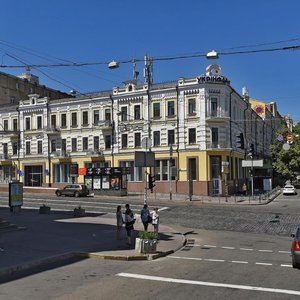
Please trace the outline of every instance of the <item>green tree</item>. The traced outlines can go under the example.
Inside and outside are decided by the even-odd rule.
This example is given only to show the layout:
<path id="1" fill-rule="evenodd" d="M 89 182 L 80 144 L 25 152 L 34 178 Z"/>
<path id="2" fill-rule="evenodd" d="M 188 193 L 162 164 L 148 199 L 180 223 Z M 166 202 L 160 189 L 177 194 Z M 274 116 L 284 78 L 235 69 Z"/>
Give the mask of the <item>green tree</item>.
<path id="1" fill-rule="evenodd" d="M 276 136 L 274 144 L 270 146 L 272 157 L 272 165 L 275 171 L 287 180 L 295 180 L 300 173 L 300 124 L 298 123 L 293 129 L 292 133 L 289 132 L 287 128 L 283 126 L 278 132 Z M 283 146 L 287 141 L 287 135 L 293 135 L 293 142 L 288 150 L 284 150 Z M 282 142 L 277 137 L 281 135 L 283 138 Z"/>

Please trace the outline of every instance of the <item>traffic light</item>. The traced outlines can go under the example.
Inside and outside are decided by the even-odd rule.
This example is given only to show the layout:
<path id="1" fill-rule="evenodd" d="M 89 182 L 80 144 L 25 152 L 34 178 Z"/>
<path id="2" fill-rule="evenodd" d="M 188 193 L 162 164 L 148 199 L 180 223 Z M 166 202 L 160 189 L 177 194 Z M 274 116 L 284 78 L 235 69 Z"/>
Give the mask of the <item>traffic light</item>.
<path id="1" fill-rule="evenodd" d="M 150 174 L 148 174 L 148 180 L 149 188 L 151 191 L 151 193 L 153 193 L 153 189 L 156 185 L 154 184 L 155 180 L 155 176 L 153 176 Z"/>
<path id="2" fill-rule="evenodd" d="M 242 149 L 246 148 L 244 146 L 244 138 L 243 133 L 238 134 L 240 135 L 236 135 L 236 147 Z"/>
<path id="3" fill-rule="evenodd" d="M 254 144 L 252 143 L 248 145 L 248 156 L 251 158 L 253 158 L 254 154 Z"/>

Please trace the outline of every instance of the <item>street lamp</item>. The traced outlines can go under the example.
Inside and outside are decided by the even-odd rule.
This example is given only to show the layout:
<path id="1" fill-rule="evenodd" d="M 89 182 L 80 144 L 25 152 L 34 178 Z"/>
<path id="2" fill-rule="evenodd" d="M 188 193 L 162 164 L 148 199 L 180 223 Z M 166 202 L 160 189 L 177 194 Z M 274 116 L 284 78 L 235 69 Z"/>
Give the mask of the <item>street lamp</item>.
<path id="1" fill-rule="evenodd" d="M 113 60 L 114 61 L 112 61 L 108 64 L 108 68 L 110 69 L 114 69 L 119 68 L 119 62 L 117 62 Z"/>
<path id="2" fill-rule="evenodd" d="M 206 58 L 209 59 L 218 59 L 219 57 L 218 53 L 214 50 L 211 51 L 206 54 Z"/>

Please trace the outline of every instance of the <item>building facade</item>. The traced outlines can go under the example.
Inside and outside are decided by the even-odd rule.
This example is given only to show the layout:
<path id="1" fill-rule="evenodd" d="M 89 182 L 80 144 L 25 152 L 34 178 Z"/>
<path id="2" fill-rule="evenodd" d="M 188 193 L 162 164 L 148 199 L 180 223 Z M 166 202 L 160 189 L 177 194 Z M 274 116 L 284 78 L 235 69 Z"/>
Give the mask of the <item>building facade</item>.
<path id="1" fill-rule="evenodd" d="M 254 150 L 254 158 L 270 161 L 269 146 L 272 142 L 276 131 L 283 123 L 283 117 L 278 121 L 278 113 L 275 106 L 273 113 L 266 104 L 263 118 L 254 110 L 247 93 L 239 94 L 232 88 L 229 79 L 222 75 L 219 65 L 211 65 L 206 68 L 205 74 L 192 78 L 180 78 L 176 81 L 167 83 L 138 85 L 136 80 L 126 81 L 123 87 L 113 88 L 111 92 L 104 92 L 81 97 L 51 100 L 36 94 L 31 94 L 14 107 L 5 107 L 0 110 L 0 122 L 2 126 L 0 148 L 0 181 L 4 183 L 12 179 L 23 181 L 25 186 L 62 186 L 69 182 L 85 183 L 96 191 L 127 188 L 129 192 L 143 193 L 148 184 L 149 176 L 153 176 L 155 183 L 154 191 L 158 193 L 168 193 L 202 195 L 223 195 L 236 193 L 242 190 L 242 185 L 249 182 L 249 171 L 242 167 L 242 160 L 247 159 L 247 151 L 252 143 Z M 154 153 L 155 158 L 150 167 L 135 167 L 135 155 L 137 151 Z M 259 177 L 272 177 L 270 168 L 266 167 L 259 171 Z M 243 146 L 237 144 L 237 136 L 242 137 Z M 121 172 L 121 176 L 116 176 L 116 172 Z"/>
<path id="2" fill-rule="evenodd" d="M 66 93 L 56 90 L 50 88 L 40 84 L 39 82 L 39 78 L 29 72 L 24 73 L 18 76 L 14 76 L 6 73 L 0 72 L 0 105 L 17 105 L 20 99 L 27 99 L 29 94 L 38 94 L 42 97 L 47 97 L 50 99 L 56 99 L 72 97 L 72 96 Z"/>

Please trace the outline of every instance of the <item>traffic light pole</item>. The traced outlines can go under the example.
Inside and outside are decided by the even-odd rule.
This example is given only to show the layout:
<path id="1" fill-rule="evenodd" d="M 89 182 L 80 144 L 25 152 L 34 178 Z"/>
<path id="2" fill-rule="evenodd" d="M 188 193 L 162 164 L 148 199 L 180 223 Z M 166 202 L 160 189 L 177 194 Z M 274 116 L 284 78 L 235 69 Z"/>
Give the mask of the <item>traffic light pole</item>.
<path id="1" fill-rule="evenodd" d="M 148 185 L 147 180 L 148 176 L 147 169 L 145 166 L 145 178 L 144 193 L 144 204 L 147 204 L 147 195 L 148 197 L 147 193 L 148 187 L 147 189 Z"/>
<path id="2" fill-rule="evenodd" d="M 254 184 L 253 169 L 253 155 L 251 158 L 251 194 L 253 198 L 254 195 Z"/>

